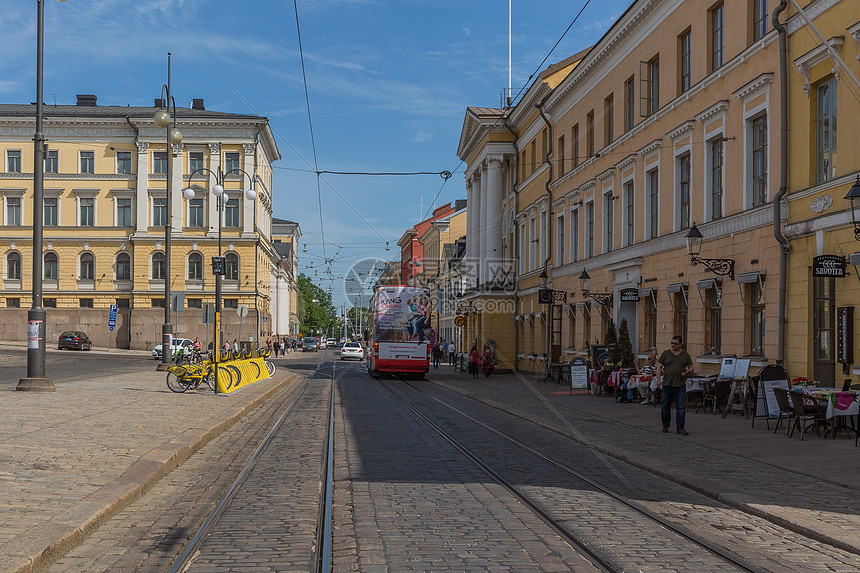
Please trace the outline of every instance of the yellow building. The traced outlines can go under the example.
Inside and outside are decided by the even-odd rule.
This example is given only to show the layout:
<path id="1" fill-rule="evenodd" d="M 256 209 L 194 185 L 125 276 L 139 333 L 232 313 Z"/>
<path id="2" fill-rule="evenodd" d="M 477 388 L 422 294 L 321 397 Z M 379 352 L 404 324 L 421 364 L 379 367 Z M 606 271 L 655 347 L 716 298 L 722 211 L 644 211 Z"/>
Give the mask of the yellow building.
<path id="1" fill-rule="evenodd" d="M 614 23 L 595 46 L 547 69 L 517 102 L 497 110 L 469 108 L 457 155 L 467 161 L 470 193 L 469 213 L 481 213 L 475 227 L 469 226 L 471 251 L 481 261 L 490 249 L 480 241 L 502 224 L 503 252 L 516 276 L 512 316 L 488 330 L 514 333 L 511 343 L 519 369 L 538 370 L 541 362 L 567 360 L 576 354 L 590 356 L 594 345 L 602 341 L 609 320 L 628 322 L 633 350 L 643 357 L 649 349 L 666 350 L 673 335 L 681 334 L 699 373 L 716 372 L 722 355 L 749 356 L 756 367 L 778 359 L 779 243 L 772 232 L 787 216 L 774 211 L 780 151 L 778 36 L 772 27 L 765 2 L 681 2 L 638 0 Z M 695 265 L 685 241 L 694 227 L 705 237 Z M 499 208 L 491 190 L 501 176 L 493 173 L 495 157 L 501 157 L 503 199 Z M 489 338 L 480 309 L 474 316 L 475 338 Z M 542 287 L 557 297 L 551 305 L 537 298 Z M 583 271 L 591 278 L 589 286 L 582 288 Z"/>
<path id="2" fill-rule="evenodd" d="M 302 235 L 299 223 L 277 218 L 272 218 L 272 241 L 274 249 L 280 257 L 276 265 L 272 267 L 271 290 L 271 320 L 270 329 L 272 334 L 283 337 L 299 337 L 300 323 L 298 315 L 298 254 L 297 250 L 298 242 Z"/>
<path id="3" fill-rule="evenodd" d="M 250 311 L 241 326 L 243 339 L 270 334 L 272 268 L 280 259 L 271 241 L 272 201 L 272 162 L 280 157 L 267 118 L 204 110 L 203 100 L 195 100 L 191 108 L 176 108 L 176 123 L 184 136 L 181 144 L 167 150 L 165 129 L 154 126 L 154 108 L 98 106 L 95 96 L 78 96 L 77 105 L 45 105 L 46 158 L 44 188 L 44 237 L 42 261 L 48 344 L 63 330 L 81 328 L 100 346 L 147 349 L 161 342 L 161 326 L 164 322 L 165 226 L 169 218 L 173 228 L 169 272 L 171 291 L 183 295 L 185 301 L 171 319 L 176 335 L 205 338 L 211 327 L 203 324 L 203 305 L 214 302 L 214 282 L 210 261 L 218 253 L 220 228 L 227 272 L 223 282 L 224 330 L 228 338 L 239 338 L 240 321 L 235 310 L 246 304 Z M 5 266 L 0 319 L 6 340 L 25 340 L 26 311 L 31 305 L 32 272 L 33 168 L 34 105 L 0 105 L 0 151 L 3 161 L 0 183 L 4 219 L 0 236 Z M 218 204 L 211 192 L 218 172 L 233 172 L 224 179 L 225 196 L 220 222 Z M 108 332 L 107 315 L 112 304 L 120 307 L 116 330 Z M 166 212 L 168 187 L 172 198 L 171 213 Z M 243 191 L 254 187 L 257 196 L 251 200 Z M 190 187 L 195 193 L 186 199 L 181 189 Z M 172 180 L 167 182 L 167 162 L 171 162 Z"/>
<path id="4" fill-rule="evenodd" d="M 787 86 L 790 111 L 789 120 L 787 218 L 784 234 L 789 243 L 786 272 L 786 368 L 792 376 L 803 376 L 829 386 L 841 386 L 846 379 L 858 383 L 856 343 L 850 333 L 858 331 L 860 316 L 854 309 L 860 297 L 855 265 L 860 265 L 860 243 L 856 240 L 848 203 L 844 198 L 860 173 L 860 145 L 854 137 L 860 127 L 860 14 L 853 2 L 813 2 L 805 5 L 801 14 L 792 4 L 780 18 L 785 24 L 787 36 Z"/>

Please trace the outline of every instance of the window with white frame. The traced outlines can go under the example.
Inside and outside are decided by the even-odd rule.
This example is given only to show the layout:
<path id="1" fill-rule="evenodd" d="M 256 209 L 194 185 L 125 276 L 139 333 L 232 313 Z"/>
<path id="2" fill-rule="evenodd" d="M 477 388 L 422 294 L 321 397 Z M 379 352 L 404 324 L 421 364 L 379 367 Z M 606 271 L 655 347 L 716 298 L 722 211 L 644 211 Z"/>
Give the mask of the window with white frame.
<path id="1" fill-rule="evenodd" d="M 546 250 L 547 244 L 547 225 L 548 217 L 546 212 L 543 210 L 540 214 L 540 223 L 539 234 L 540 258 L 538 262 L 538 266 L 543 266 L 545 261 L 547 260 L 547 254 Z"/>
<path id="2" fill-rule="evenodd" d="M 6 210 L 6 219 L 5 224 L 9 226 L 21 226 L 21 216 L 22 200 L 21 196 L 5 196 Z"/>
<path id="3" fill-rule="evenodd" d="M 623 183 L 624 219 L 624 245 L 629 246 L 633 245 L 635 241 L 635 207 L 634 184 L 633 180 Z"/>
<path id="4" fill-rule="evenodd" d="M 7 269 L 6 278 L 10 280 L 21 280 L 21 254 L 16 251 L 10 251 L 7 255 Z"/>
<path id="5" fill-rule="evenodd" d="M 711 71 L 715 71 L 722 67 L 724 60 L 724 4 L 721 2 L 712 8 L 710 12 L 711 22 Z"/>
<path id="6" fill-rule="evenodd" d="M 529 222 L 529 239 L 528 262 L 528 266 L 529 270 L 534 270 L 537 266 L 537 249 L 536 251 L 537 243 L 537 226 L 535 217 L 530 217 Z"/>
<path id="7" fill-rule="evenodd" d="M 166 197 L 152 197 L 152 226 L 166 226 L 167 222 L 167 201 Z"/>
<path id="8" fill-rule="evenodd" d="M 94 163 L 95 151 L 79 151 L 80 169 L 80 174 L 93 174 L 95 171 L 94 167 Z"/>
<path id="9" fill-rule="evenodd" d="M 527 249 L 526 245 L 527 239 L 526 221 L 522 220 L 518 228 L 519 242 L 519 273 L 524 274 L 527 269 Z"/>
<path id="10" fill-rule="evenodd" d="M 595 224 L 595 216 L 594 203 L 593 201 L 586 204 L 585 208 L 586 212 L 586 258 L 594 257 Z"/>
<path id="11" fill-rule="evenodd" d="M 557 238 L 556 242 L 557 246 L 557 258 L 556 265 L 561 266 L 565 264 L 565 218 L 563 213 L 557 217 L 557 222 L 556 226 L 557 230 Z"/>
<path id="12" fill-rule="evenodd" d="M 58 257 L 55 252 L 49 251 L 44 254 L 43 259 L 43 278 L 48 281 L 56 282 L 59 276 L 58 269 Z"/>
<path id="13" fill-rule="evenodd" d="M 676 199 L 676 203 L 678 230 L 690 227 L 691 208 L 690 207 L 691 161 L 689 152 L 677 157 L 676 164 L 677 190 Z"/>
<path id="14" fill-rule="evenodd" d="M 837 121 L 837 102 L 836 93 L 837 83 L 835 78 L 831 77 L 818 84 L 815 89 L 816 101 L 816 179 L 819 183 L 833 179 L 836 175 Z"/>
<path id="15" fill-rule="evenodd" d="M 201 253 L 191 253 L 188 257 L 188 280 L 195 281 L 203 281 L 203 258 Z"/>
<path id="16" fill-rule="evenodd" d="M 7 166 L 7 173 L 22 173 L 22 154 L 21 150 L 6 150 Z"/>
<path id="17" fill-rule="evenodd" d="M 579 209 L 572 209 L 570 216 L 571 221 L 570 242 L 570 256 L 571 262 L 577 262 L 579 259 L 579 236 L 580 232 Z"/>
<path id="18" fill-rule="evenodd" d="M 116 170 L 117 174 L 132 174 L 132 151 L 116 151 Z"/>
<path id="19" fill-rule="evenodd" d="M 129 254 L 124 252 L 117 254 L 115 266 L 116 280 L 122 280 L 124 281 L 131 280 L 131 259 Z"/>
<path id="20" fill-rule="evenodd" d="M 224 173 L 228 173 L 233 170 L 236 170 L 240 169 L 240 154 L 237 152 L 225 152 Z"/>
<path id="21" fill-rule="evenodd" d="M 652 239 L 658 237 L 659 227 L 659 169 L 654 169 L 646 172 L 647 200 L 647 238 Z"/>
<path id="22" fill-rule="evenodd" d="M 79 280 L 88 281 L 93 281 L 95 276 L 95 262 L 94 255 L 89 252 L 85 252 L 80 255 L 79 264 Z"/>
<path id="23" fill-rule="evenodd" d="M 659 108 L 659 56 L 656 56 L 649 61 L 640 61 L 640 98 L 639 102 L 640 108 L 639 112 L 641 117 L 647 117 L 655 113 Z"/>
<path id="24" fill-rule="evenodd" d="M 154 252 L 151 256 L 151 278 L 155 280 L 164 280 L 165 276 L 165 254 L 162 252 Z"/>
<path id="25" fill-rule="evenodd" d="M 707 290 L 706 303 L 706 313 L 707 323 L 706 332 L 708 336 L 705 351 L 714 354 L 721 354 L 721 339 L 722 323 L 721 319 L 722 311 L 722 293 L 720 285 L 714 281 L 714 286 Z"/>
<path id="26" fill-rule="evenodd" d="M 752 23 L 753 31 L 753 41 L 759 41 L 767 32 L 767 28 L 769 15 L 768 8 L 768 4 L 767 0 L 753 0 L 753 19 Z"/>
<path id="27" fill-rule="evenodd" d="M 59 197 L 43 197 L 43 226 L 58 226 L 59 222 Z"/>
<path id="28" fill-rule="evenodd" d="M 204 168 L 204 151 L 190 151 L 188 154 L 188 173 L 191 174 L 198 170 Z"/>
<path id="29" fill-rule="evenodd" d="M 724 166 L 724 145 L 722 137 L 707 142 L 707 165 L 708 169 L 707 180 L 707 190 L 709 197 L 709 203 L 708 214 L 711 220 L 719 219 L 723 216 L 724 180 L 723 176 Z"/>
<path id="30" fill-rule="evenodd" d="M 78 197 L 79 209 L 79 220 L 78 222 L 79 226 L 95 226 L 95 199 L 92 197 Z"/>
<path id="31" fill-rule="evenodd" d="M 692 85 L 691 67 L 692 63 L 691 55 L 692 43 L 691 33 L 688 29 L 678 37 L 678 48 L 680 65 L 679 68 L 679 87 L 678 92 L 683 93 L 689 90 Z"/>
<path id="32" fill-rule="evenodd" d="M 240 226 L 239 207 L 239 199 L 228 199 L 225 204 L 225 227 L 231 227 L 235 228 Z"/>
<path id="33" fill-rule="evenodd" d="M 614 247 L 614 197 L 612 191 L 608 193 L 604 194 L 604 199 L 603 203 L 604 209 L 604 231 L 603 235 L 604 241 L 604 252 L 611 252 Z"/>
<path id="34" fill-rule="evenodd" d="M 758 206 L 767 202 L 768 168 L 768 139 L 767 116 L 763 115 L 751 120 L 751 150 L 752 182 L 752 206 Z"/>
<path id="35" fill-rule="evenodd" d="M 234 281 L 239 281 L 239 258 L 237 254 L 232 252 L 226 254 L 225 258 L 226 268 L 225 280 Z"/>
<path id="36" fill-rule="evenodd" d="M 166 174 L 168 169 L 168 151 L 152 151 L 152 174 Z"/>
<path id="37" fill-rule="evenodd" d="M 625 120 L 625 131 L 629 131 L 634 127 L 635 119 L 634 111 L 635 107 L 635 81 L 633 76 L 631 76 L 625 81 L 624 88 L 624 100 L 625 110 L 624 114 Z"/>
<path id="38" fill-rule="evenodd" d="M 116 226 L 125 227 L 133 226 L 132 211 L 132 199 L 128 197 L 120 197 L 116 199 Z"/>
<path id="39" fill-rule="evenodd" d="M 188 202 L 188 207 L 189 211 L 188 216 L 188 227 L 204 227 L 205 223 L 204 214 L 204 200 L 200 198 L 198 199 L 190 199 Z"/>
<path id="40" fill-rule="evenodd" d="M 46 154 L 45 158 L 44 173 L 58 173 L 58 150 L 48 150 Z"/>

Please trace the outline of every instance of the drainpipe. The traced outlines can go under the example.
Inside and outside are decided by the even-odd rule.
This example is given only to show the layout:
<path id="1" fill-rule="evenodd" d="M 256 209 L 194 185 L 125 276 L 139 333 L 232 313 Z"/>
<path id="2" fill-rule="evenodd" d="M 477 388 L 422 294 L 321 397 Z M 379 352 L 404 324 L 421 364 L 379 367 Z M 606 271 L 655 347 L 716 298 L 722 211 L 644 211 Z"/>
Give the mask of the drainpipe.
<path id="1" fill-rule="evenodd" d="M 519 233 L 521 232 L 516 217 L 518 210 L 518 194 L 517 190 L 518 180 L 518 160 L 519 156 L 518 137 L 516 133 L 508 124 L 506 115 L 503 123 L 504 127 L 510 131 L 514 138 L 513 145 L 515 151 L 513 165 L 512 189 L 514 193 L 514 245 L 511 245 L 511 253 L 515 252 L 519 245 Z M 513 273 L 514 295 L 514 310 L 515 316 L 517 311 L 519 297 L 518 280 L 518 264 L 514 263 L 512 271 Z M 515 324 L 514 335 L 514 370 L 518 372 L 518 361 L 519 329 Z M 516 260 L 512 257 L 512 261 Z"/>
<path id="2" fill-rule="evenodd" d="M 550 186 L 552 179 L 552 162 L 551 158 L 552 150 L 552 125 L 546 116 L 542 108 L 546 100 L 545 99 L 535 105 L 548 128 L 548 136 L 547 149 L 545 160 L 548 166 L 548 174 L 545 186 L 548 198 L 547 225 L 547 256 L 544 262 L 544 273 L 548 275 L 547 269 L 552 256 L 552 192 Z M 552 325 L 550 321 L 550 316 L 547 316 L 546 358 L 546 364 L 550 363 L 550 357 L 552 330 Z M 548 310 L 552 311 L 552 307 Z"/>
<path id="3" fill-rule="evenodd" d="M 780 186 L 773 202 L 773 233 L 780 246 L 780 262 L 778 316 L 778 351 L 776 364 L 781 366 L 784 362 L 785 354 L 786 312 L 787 259 L 790 249 L 790 245 L 781 230 L 781 201 L 788 189 L 788 176 L 787 172 L 788 152 L 788 98 L 787 65 L 788 52 L 787 45 L 787 32 L 785 27 L 779 20 L 779 16 L 787 7 L 787 0 L 782 0 L 772 13 L 772 24 L 779 34 L 780 104 Z"/>
<path id="4" fill-rule="evenodd" d="M 132 331 L 131 327 L 132 321 L 132 313 L 134 306 L 134 297 L 132 293 L 127 319 L 128 349 L 132 348 Z M 134 132 L 134 141 L 136 148 L 138 143 L 140 134 L 139 129 L 131 120 L 129 116 L 125 116 L 125 120 Z M 134 261 L 134 232 L 128 238 L 128 243 L 130 247 L 130 252 L 131 260 Z M 136 180 L 139 174 L 135 174 Z M 137 185 L 135 182 L 135 190 L 137 189 Z M 136 202 L 136 190 L 135 192 L 135 204 Z"/>

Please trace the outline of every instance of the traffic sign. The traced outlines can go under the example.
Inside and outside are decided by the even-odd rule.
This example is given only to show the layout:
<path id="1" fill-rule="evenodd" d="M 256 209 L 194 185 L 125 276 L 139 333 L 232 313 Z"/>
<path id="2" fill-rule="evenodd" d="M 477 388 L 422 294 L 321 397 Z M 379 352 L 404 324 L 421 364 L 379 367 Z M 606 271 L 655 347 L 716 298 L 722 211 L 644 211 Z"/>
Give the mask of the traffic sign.
<path id="1" fill-rule="evenodd" d="M 461 316 L 456 316 L 454 320 L 454 324 L 459 327 L 463 326 L 465 322 L 464 318 Z"/>
<path id="2" fill-rule="evenodd" d="M 220 256 L 216 257 L 212 256 L 212 271 L 214 275 L 226 275 L 226 257 Z"/>
<path id="3" fill-rule="evenodd" d="M 241 318 L 247 317 L 248 313 L 248 305 L 239 305 L 237 308 L 237 315 Z"/>
<path id="4" fill-rule="evenodd" d="M 118 306 L 115 304 L 110 305 L 109 317 L 109 321 L 108 323 L 109 327 L 109 331 L 113 331 L 116 325 L 116 322 Z"/>
<path id="5" fill-rule="evenodd" d="M 214 317 L 215 307 L 214 303 L 207 303 L 202 304 L 203 316 L 203 324 L 212 324 L 214 321 Z"/>
<path id="6" fill-rule="evenodd" d="M 171 311 L 177 311 L 184 310 L 184 292 L 172 292 L 171 295 Z"/>

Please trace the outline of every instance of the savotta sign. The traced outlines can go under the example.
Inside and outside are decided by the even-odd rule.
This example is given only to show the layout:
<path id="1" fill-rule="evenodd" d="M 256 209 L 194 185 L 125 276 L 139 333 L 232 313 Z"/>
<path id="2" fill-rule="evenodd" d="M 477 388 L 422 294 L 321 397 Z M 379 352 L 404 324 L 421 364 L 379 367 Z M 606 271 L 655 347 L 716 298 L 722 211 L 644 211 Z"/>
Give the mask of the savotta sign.
<path id="1" fill-rule="evenodd" d="M 845 278 L 846 261 L 844 257 L 837 255 L 821 255 L 813 258 L 812 273 L 813 277 L 823 278 L 832 277 Z"/>

